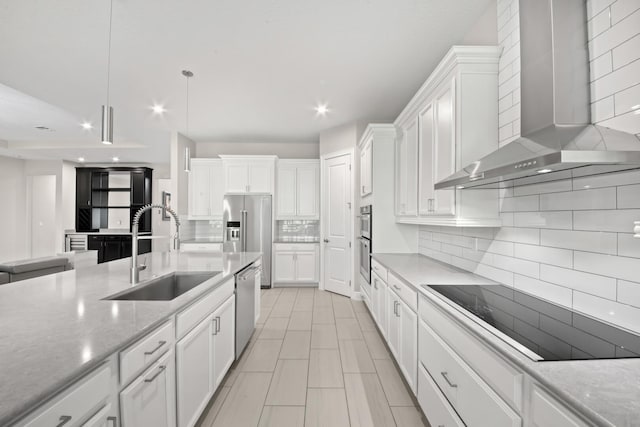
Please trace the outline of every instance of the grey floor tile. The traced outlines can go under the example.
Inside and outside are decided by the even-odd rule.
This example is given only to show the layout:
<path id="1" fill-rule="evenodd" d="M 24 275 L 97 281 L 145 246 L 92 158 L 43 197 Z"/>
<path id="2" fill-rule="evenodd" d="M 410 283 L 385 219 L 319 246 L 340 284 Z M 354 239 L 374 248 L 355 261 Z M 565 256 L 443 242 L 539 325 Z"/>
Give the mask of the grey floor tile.
<path id="1" fill-rule="evenodd" d="M 334 389 L 326 388 L 321 388 L 317 389 L 309 388 L 307 394 L 307 401 L 305 419 L 305 427 L 350 427 L 345 390 L 341 388 Z"/>
<path id="2" fill-rule="evenodd" d="M 334 313 L 336 318 L 355 318 L 355 313 L 352 307 L 351 303 L 349 299 L 345 297 L 339 298 L 333 298 L 333 305 Z"/>
<path id="3" fill-rule="evenodd" d="M 357 313 L 361 313 L 368 312 L 368 309 L 364 301 L 351 300 L 352 305 L 355 312 Z"/>
<path id="4" fill-rule="evenodd" d="M 357 313 L 356 316 L 360 325 L 361 330 L 364 331 L 377 331 L 377 328 L 375 322 L 368 311 L 363 313 Z"/>
<path id="5" fill-rule="evenodd" d="M 271 380 L 272 373 L 251 373 L 241 372 L 234 385 L 229 392 L 220 410 L 213 423 L 212 427 L 235 427 L 256 426 L 259 422 L 265 400 Z"/>
<path id="6" fill-rule="evenodd" d="M 305 410 L 305 406 L 265 406 L 262 413 L 258 427 L 304 427 Z"/>
<path id="7" fill-rule="evenodd" d="M 391 408 L 397 427 L 429 427 L 429 424 L 422 414 L 422 413 L 418 408 L 414 407 L 393 407 Z"/>
<path id="8" fill-rule="evenodd" d="M 311 344 L 311 348 L 336 349 L 338 348 L 337 334 L 335 325 L 331 324 L 313 324 L 312 327 Z"/>
<path id="9" fill-rule="evenodd" d="M 281 349 L 279 357 L 281 359 L 308 359 L 309 357 L 311 335 L 311 331 L 293 331 L 289 330 L 286 333 Z"/>
<path id="10" fill-rule="evenodd" d="M 267 396 L 265 404 L 270 405 L 299 406 L 304 406 L 306 401 L 307 378 L 308 372 L 308 360 L 279 360 L 276 367 Z"/>
<path id="11" fill-rule="evenodd" d="M 339 340 L 339 347 L 343 372 L 348 373 L 375 373 L 376 369 L 368 349 L 364 340 Z"/>
<path id="12" fill-rule="evenodd" d="M 336 324 L 338 339 L 342 340 L 363 339 L 363 336 L 358 321 L 354 318 L 336 318 Z"/>
<path id="13" fill-rule="evenodd" d="M 351 427 L 384 427 L 395 426 L 394 419 L 378 377 L 375 373 L 373 374 L 345 374 L 345 387 L 351 423 Z"/>
<path id="14" fill-rule="evenodd" d="M 328 308 L 332 307 L 332 301 L 331 294 L 325 291 L 317 291 L 314 296 L 314 302 L 313 307 L 314 309 L 319 308 Z"/>
<path id="15" fill-rule="evenodd" d="M 283 340 L 263 340 L 259 339 L 254 344 L 245 362 L 240 367 L 239 365 L 240 372 L 272 372 L 275 368 Z"/>
<path id="16" fill-rule="evenodd" d="M 284 317 L 288 318 L 290 316 L 293 309 L 294 301 L 292 300 L 281 301 L 282 296 L 276 303 L 273 307 L 270 313 L 270 318 L 280 317 Z"/>
<path id="17" fill-rule="evenodd" d="M 288 330 L 310 331 L 312 323 L 312 311 L 293 311 L 289 319 Z"/>
<path id="18" fill-rule="evenodd" d="M 269 317 L 263 326 L 259 339 L 283 339 L 288 325 L 289 320 L 288 317 Z"/>
<path id="19" fill-rule="evenodd" d="M 382 337 L 378 331 L 364 331 L 363 335 L 368 348 L 372 359 L 390 359 L 390 354 L 384 342 Z"/>
<path id="20" fill-rule="evenodd" d="M 299 311 L 312 311 L 313 307 L 313 294 L 309 295 L 299 294 L 294 304 L 293 309 L 294 312 Z"/>
<path id="21" fill-rule="evenodd" d="M 314 308 L 312 316 L 312 322 L 315 324 L 335 324 L 335 318 L 334 313 L 332 307 L 322 307 L 320 308 Z"/>
<path id="22" fill-rule="evenodd" d="M 261 307 L 260 311 L 260 315 L 257 320 L 256 323 L 259 325 L 263 325 L 266 321 L 267 320 L 272 309 L 271 305 L 270 307 Z"/>
<path id="23" fill-rule="evenodd" d="M 412 393 L 408 390 L 401 376 L 402 375 L 395 366 L 392 360 L 378 359 L 374 361 L 379 378 L 390 406 L 415 406 L 411 397 Z"/>
<path id="24" fill-rule="evenodd" d="M 335 349 L 312 349 L 310 355 L 308 386 L 312 388 L 344 388 L 344 383 L 339 350 Z"/>
<path id="25" fill-rule="evenodd" d="M 199 427 L 211 427 L 230 390 L 230 387 L 220 387 L 216 392 L 213 397 L 196 426 Z"/>

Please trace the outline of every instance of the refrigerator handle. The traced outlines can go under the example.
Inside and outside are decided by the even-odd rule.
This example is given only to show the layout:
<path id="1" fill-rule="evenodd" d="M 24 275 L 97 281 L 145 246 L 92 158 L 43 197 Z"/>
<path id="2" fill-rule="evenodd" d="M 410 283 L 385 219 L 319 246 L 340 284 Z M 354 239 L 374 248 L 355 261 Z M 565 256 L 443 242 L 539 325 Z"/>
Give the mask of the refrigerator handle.
<path id="1" fill-rule="evenodd" d="M 247 242 L 247 235 L 246 231 L 247 227 L 247 221 L 248 211 L 246 210 L 242 210 L 241 213 L 241 224 L 240 231 L 242 242 L 242 244 L 241 251 L 246 252 Z"/>

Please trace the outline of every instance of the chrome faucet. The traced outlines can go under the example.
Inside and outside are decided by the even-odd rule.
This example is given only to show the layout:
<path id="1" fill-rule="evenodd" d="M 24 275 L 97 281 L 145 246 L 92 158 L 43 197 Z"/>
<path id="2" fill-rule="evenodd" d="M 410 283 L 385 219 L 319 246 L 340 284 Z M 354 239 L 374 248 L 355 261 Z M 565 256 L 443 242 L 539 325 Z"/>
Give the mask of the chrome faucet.
<path id="1" fill-rule="evenodd" d="M 138 266 L 138 239 L 139 241 L 138 232 L 140 219 L 143 213 L 153 208 L 165 209 L 174 218 L 176 225 L 176 233 L 174 237 L 174 249 L 179 250 L 180 244 L 179 237 L 180 221 L 175 211 L 168 207 L 158 205 L 148 204 L 139 209 L 134 216 L 132 224 L 132 254 L 131 258 L 130 281 L 131 284 L 137 284 L 139 281 L 139 272 L 145 269 L 146 265 Z"/>

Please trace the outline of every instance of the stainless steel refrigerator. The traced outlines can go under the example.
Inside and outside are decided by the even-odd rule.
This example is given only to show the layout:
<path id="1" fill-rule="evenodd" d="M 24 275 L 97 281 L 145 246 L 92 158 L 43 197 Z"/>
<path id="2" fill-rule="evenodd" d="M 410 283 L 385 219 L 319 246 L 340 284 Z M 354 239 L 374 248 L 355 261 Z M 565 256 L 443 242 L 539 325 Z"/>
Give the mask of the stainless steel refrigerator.
<path id="1" fill-rule="evenodd" d="M 272 240 L 272 195 L 225 195 L 223 207 L 223 252 L 262 252 L 262 269 L 261 288 L 271 288 L 271 262 Z"/>

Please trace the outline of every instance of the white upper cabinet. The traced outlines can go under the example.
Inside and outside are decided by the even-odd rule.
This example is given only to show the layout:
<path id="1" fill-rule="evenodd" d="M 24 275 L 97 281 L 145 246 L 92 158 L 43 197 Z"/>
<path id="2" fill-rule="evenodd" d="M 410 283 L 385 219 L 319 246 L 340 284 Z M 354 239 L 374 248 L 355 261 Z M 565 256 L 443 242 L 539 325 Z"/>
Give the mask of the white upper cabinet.
<path id="1" fill-rule="evenodd" d="M 289 219 L 319 219 L 319 193 L 320 189 L 319 178 L 319 160 L 281 160 L 278 162 L 277 175 L 276 208 L 276 219 L 284 220 Z"/>
<path id="2" fill-rule="evenodd" d="M 222 218 L 224 193 L 224 180 L 222 162 L 220 159 L 197 159 L 195 158 L 191 160 L 191 171 L 189 174 L 189 196 L 188 211 L 190 219 L 200 219 L 205 220 L 218 219 Z"/>
<path id="3" fill-rule="evenodd" d="M 449 226 L 477 226 L 500 227 L 498 190 L 435 189 L 435 184 L 498 148 L 498 64 L 501 48 L 481 46 L 454 46 L 448 53 L 396 120 L 395 124 L 399 132 L 396 142 L 396 222 Z"/>
<path id="4" fill-rule="evenodd" d="M 361 148 L 360 157 L 360 196 L 364 197 L 372 193 L 373 189 L 372 186 L 373 178 L 372 180 L 373 166 L 373 137 L 370 137 Z"/>
<path id="5" fill-rule="evenodd" d="M 273 193 L 274 187 L 274 182 L 275 164 L 276 156 L 235 156 L 221 155 L 223 168 L 224 184 L 224 193 L 244 193 L 248 194 L 257 193 Z"/>

